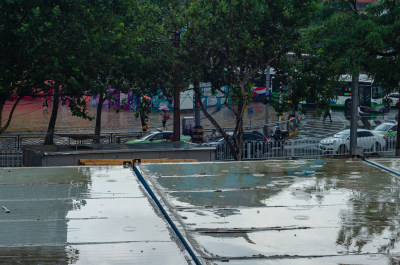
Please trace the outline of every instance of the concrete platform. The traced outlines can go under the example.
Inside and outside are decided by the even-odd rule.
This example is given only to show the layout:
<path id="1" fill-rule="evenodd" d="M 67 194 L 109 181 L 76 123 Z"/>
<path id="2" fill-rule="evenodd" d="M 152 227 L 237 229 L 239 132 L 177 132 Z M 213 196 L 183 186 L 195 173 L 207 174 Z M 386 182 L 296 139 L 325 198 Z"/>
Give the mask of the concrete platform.
<path id="1" fill-rule="evenodd" d="M 311 159 L 302 160 L 181 164 L 176 165 L 144 164 L 140 166 L 145 176 L 153 185 L 169 207 L 169 210 L 183 226 L 191 243 L 209 264 L 292 264 L 298 265 L 309 264 L 398 264 L 400 260 L 400 218 L 400 178 L 358 159 Z M 398 162 L 393 164 L 400 168 Z"/>
<path id="2" fill-rule="evenodd" d="M 358 159 L 301 159 L 295 160 L 236 162 L 210 162 L 155 164 L 142 164 L 138 167 L 203 264 L 292 264 L 296 265 L 367 264 L 398 264 L 400 260 L 400 207 L 400 180 L 397 174 L 393 174 Z M 194 264 L 157 210 L 141 187 L 131 169 L 118 166 L 81 166 L 77 167 L 61 167 L 0 169 L 0 207 L 0 250 L 0 264 Z M 379 159 L 380 164 L 398 170 L 400 159 Z"/>
<path id="3" fill-rule="evenodd" d="M 23 166 L 27 167 L 56 166 L 74 166 L 79 165 L 79 159 L 125 159 L 129 160 L 138 159 L 195 159 L 199 161 L 211 161 L 215 160 L 215 147 L 206 147 L 184 142 L 178 142 L 174 143 L 153 143 L 131 144 L 118 144 L 96 145 L 74 146 L 31 146 L 23 149 Z"/>
<path id="4" fill-rule="evenodd" d="M 114 264 L 188 264 L 189 257 L 180 245 L 164 219 L 160 216 L 146 196 L 131 169 L 119 166 L 102 167 L 27 168 L 0 169 L 0 206 L 5 207 L 0 209 L 0 264 Z"/>

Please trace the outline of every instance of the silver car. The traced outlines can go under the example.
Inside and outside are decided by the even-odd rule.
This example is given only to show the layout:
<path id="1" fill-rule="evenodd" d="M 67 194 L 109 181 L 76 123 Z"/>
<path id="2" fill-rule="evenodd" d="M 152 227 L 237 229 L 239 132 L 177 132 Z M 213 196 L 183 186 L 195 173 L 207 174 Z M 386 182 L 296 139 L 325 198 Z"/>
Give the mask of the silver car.
<path id="1" fill-rule="evenodd" d="M 319 146 L 322 150 L 339 154 L 345 154 L 349 152 L 350 148 L 350 130 L 348 129 L 340 132 L 330 137 L 325 138 L 321 140 Z M 385 148 L 386 144 L 385 137 L 377 134 L 365 129 L 357 129 L 357 146 L 361 146 L 365 151 L 375 152 L 380 151 Z"/>

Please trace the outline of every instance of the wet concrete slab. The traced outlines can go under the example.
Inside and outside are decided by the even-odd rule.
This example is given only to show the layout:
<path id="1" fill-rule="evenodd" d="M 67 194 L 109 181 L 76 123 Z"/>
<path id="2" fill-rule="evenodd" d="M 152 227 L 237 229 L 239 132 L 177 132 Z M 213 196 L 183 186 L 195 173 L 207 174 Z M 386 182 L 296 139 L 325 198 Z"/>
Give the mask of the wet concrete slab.
<path id="1" fill-rule="evenodd" d="M 399 234 L 400 197 L 400 179 L 392 174 L 358 159 L 310 159 L 305 160 L 180 164 L 171 165 L 151 164 L 143 164 L 141 168 L 146 178 L 151 181 L 159 194 L 169 204 L 169 211 L 174 214 L 186 231 L 190 242 L 209 264 L 221 264 L 229 261 L 229 264 L 398 264 L 400 253 Z"/>
<path id="2" fill-rule="evenodd" d="M 155 209 L 142 189 L 132 170 L 118 166 L 111 167 L 76 167 L 54 168 L 24 168 L 0 169 L 0 205 L 6 209 L 0 208 L 0 264 L 188 264 L 187 253 L 183 251 L 165 221 Z"/>
<path id="3" fill-rule="evenodd" d="M 375 158 L 369 159 L 367 160 L 377 165 L 394 172 L 395 173 L 400 174 L 400 158 L 392 157 L 388 158 Z"/>

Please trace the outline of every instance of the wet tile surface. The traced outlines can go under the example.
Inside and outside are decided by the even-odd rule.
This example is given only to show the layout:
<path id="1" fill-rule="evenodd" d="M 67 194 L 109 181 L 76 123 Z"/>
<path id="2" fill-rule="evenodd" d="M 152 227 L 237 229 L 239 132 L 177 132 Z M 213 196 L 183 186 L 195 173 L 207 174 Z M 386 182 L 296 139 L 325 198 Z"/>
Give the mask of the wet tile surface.
<path id="1" fill-rule="evenodd" d="M 399 261 L 399 223 L 400 179 L 380 169 L 359 160 L 317 159 L 308 160 L 181 164 L 169 165 L 154 164 L 142 165 L 142 169 L 146 178 L 153 182 L 159 193 L 170 204 L 170 209 L 183 224 L 194 247 L 211 264 L 221 264 L 229 261 L 229 264 L 389 264 Z"/>
<path id="2" fill-rule="evenodd" d="M 141 188 L 132 170 L 119 167 L 68 167 L 66 168 L 28 168 L 0 169 L 0 205 L 11 211 L 7 214 L 4 209 L 0 209 L 0 264 L 189 264 L 186 260 L 187 256 L 174 241 L 167 224 L 156 212 Z"/>

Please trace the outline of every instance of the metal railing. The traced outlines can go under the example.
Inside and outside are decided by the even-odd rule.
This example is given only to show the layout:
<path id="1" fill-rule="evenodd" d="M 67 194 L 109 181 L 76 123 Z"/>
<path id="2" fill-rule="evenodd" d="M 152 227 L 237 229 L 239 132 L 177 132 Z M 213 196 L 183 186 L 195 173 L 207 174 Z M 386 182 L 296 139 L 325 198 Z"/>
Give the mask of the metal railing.
<path id="1" fill-rule="evenodd" d="M 350 155 L 349 140 L 339 140 L 333 141 L 327 145 L 327 141 L 321 142 L 321 139 L 315 138 L 304 138 L 302 139 L 293 139 L 280 141 L 260 142 L 244 142 L 243 147 L 242 160 L 272 159 L 277 158 L 298 158 L 300 157 L 307 158 L 330 155 L 334 156 L 339 155 Z M 356 147 L 361 154 L 375 154 L 394 153 L 396 146 L 396 136 L 392 137 L 386 137 L 385 142 L 378 141 L 373 137 L 363 137 L 364 139 L 358 138 L 358 146 Z M 216 145 L 216 160 L 233 160 L 233 156 L 227 143 Z"/>
<path id="2" fill-rule="evenodd" d="M 43 145 L 46 134 L 44 133 L 36 133 L 34 134 L 12 134 L 4 135 L 0 136 L 0 150 L 20 150 L 26 146 L 37 145 Z M 128 140 L 137 138 L 141 136 L 143 132 L 131 132 L 117 133 L 113 132 L 107 133 L 102 133 L 100 136 L 100 142 L 97 144 L 104 144 L 123 143 Z M 84 139 L 74 140 L 73 137 L 69 137 L 68 134 L 55 134 L 53 140 L 54 138 L 54 144 L 59 145 L 69 145 L 73 146 L 78 145 L 93 145 L 94 143 L 93 139 Z M 83 134 L 75 134 L 84 136 L 87 135 L 94 135 L 92 134 Z"/>
<path id="3" fill-rule="evenodd" d="M 327 142 L 321 143 L 322 139 L 316 138 L 304 138 L 300 139 L 293 139 L 281 141 L 269 141 L 268 143 L 258 142 L 244 142 L 243 147 L 242 160 L 285 158 L 312 157 L 331 155 L 347 155 L 350 153 L 348 140 L 338 141 L 331 145 L 326 145 Z M 36 145 L 42 145 L 45 138 L 45 134 L 28 134 L 6 135 L 0 136 L 0 167 L 13 167 L 22 165 L 22 148 L 27 146 Z M 370 146 L 358 147 L 359 152 L 367 154 L 376 153 L 380 154 L 389 153 L 394 153 L 396 148 L 396 136 L 385 137 L 385 142 L 377 144 L 377 142 L 370 141 Z M 134 139 L 140 136 L 142 132 L 125 132 L 119 133 L 111 132 L 101 134 L 100 144 L 121 144 L 130 139 Z M 69 145 L 72 149 L 76 148 L 89 147 L 95 150 L 98 145 L 94 143 L 92 139 L 74 140 L 69 137 L 60 135 L 54 135 L 54 142 L 58 145 Z M 233 156 L 227 143 L 216 145 L 216 160 L 222 161 L 225 160 L 233 160 Z M 360 139 L 357 144 L 360 145 Z"/>
<path id="4" fill-rule="evenodd" d="M 0 167 L 21 167 L 23 162 L 22 149 L 25 147 L 35 145 L 43 145 L 46 134 L 44 133 L 38 133 L 34 134 L 16 134 L 0 135 Z M 140 132 L 129 132 L 119 133 L 112 132 L 108 133 L 102 133 L 98 143 L 94 143 L 93 139 L 83 139 L 75 140 L 62 134 L 54 134 L 54 143 L 58 145 L 70 146 L 73 149 L 89 148 L 95 149 L 102 144 L 124 143 L 126 141 L 130 139 L 136 139 L 143 134 Z M 82 134 L 83 136 L 89 134 Z"/>
<path id="5" fill-rule="evenodd" d="M 22 151 L 8 150 L 1 150 L 0 153 L 0 167 L 21 167 L 22 165 Z"/>

